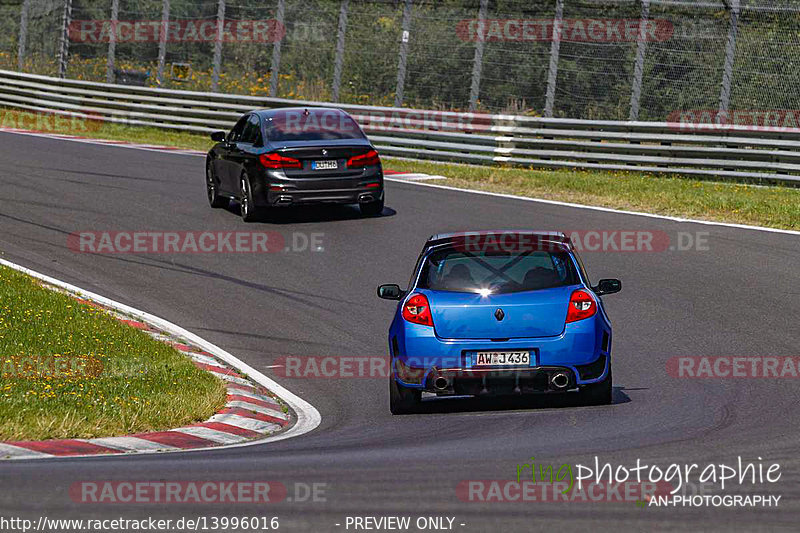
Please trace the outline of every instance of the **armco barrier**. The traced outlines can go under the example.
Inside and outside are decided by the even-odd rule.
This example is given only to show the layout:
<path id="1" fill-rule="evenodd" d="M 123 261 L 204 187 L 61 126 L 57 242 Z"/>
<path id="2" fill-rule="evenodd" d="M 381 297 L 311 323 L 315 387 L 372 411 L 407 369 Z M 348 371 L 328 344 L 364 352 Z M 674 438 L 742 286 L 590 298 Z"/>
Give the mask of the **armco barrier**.
<path id="1" fill-rule="evenodd" d="M 503 164 L 534 167 L 632 170 L 712 177 L 774 180 L 794 184 L 800 183 L 800 128 L 768 130 L 746 126 L 704 126 L 693 130 L 679 127 L 677 123 L 655 122 L 600 121 L 416 110 L 412 109 L 312 102 L 272 98 L 128 86 L 50 77 L 0 70 L 0 105 L 33 111 L 99 118 L 110 122 L 203 133 L 229 128 L 242 113 L 252 109 L 297 106 L 322 106 L 343 108 L 358 121 L 382 154 L 402 157 L 481 164 Z"/>

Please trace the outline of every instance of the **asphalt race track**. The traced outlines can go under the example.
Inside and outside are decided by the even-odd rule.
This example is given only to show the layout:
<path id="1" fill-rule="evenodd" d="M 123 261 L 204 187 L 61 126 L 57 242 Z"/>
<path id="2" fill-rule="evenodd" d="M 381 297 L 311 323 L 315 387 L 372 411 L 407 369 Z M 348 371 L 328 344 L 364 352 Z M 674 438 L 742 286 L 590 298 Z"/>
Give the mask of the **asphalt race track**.
<path id="1" fill-rule="evenodd" d="M 796 379 L 675 379 L 666 372 L 667 359 L 679 355 L 797 356 L 800 343 L 799 239 L 796 235 L 687 223 L 437 189 L 409 183 L 387 183 L 387 208 L 381 218 L 362 219 L 354 207 L 294 211 L 283 220 L 244 225 L 235 209 L 211 210 L 205 198 L 202 157 L 121 148 L 2 133 L 0 137 L 0 247 L 4 258 L 170 320 L 215 343 L 271 377 L 277 376 L 271 366 L 282 356 L 385 356 L 386 334 L 395 304 L 375 297 L 377 284 L 395 282 L 405 286 L 424 239 L 435 232 L 507 228 L 664 231 L 668 234 L 707 232 L 708 250 L 582 253 L 591 278 L 617 277 L 623 280 L 623 292 L 603 298 L 614 325 L 614 406 L 578 407 L 552 401 L 506 402 L 438 401 L 426 415 L 390 416 L 386 379 L 275 379 L 314 405 L 322 413 L 322 426 L 305 436 L 265 445 L 197 453 L 0 462 L 0 516 L 60 518 L 222 516 L 279 516 L 281 531 L 345 531 L 346 516 L 451 516 L 458 531 L 606 530 L 796 530 L 800 515 L 800 393 Z M 511 480 L 519 463 L 590 465 L 596 457 L 613 465 L 711 463 L 736 464 L 737 459 L 781 464 L 780 482 L 732 489 L 732 493 L 781 495 L 779 508 L 641 508 L 632 502 L 467 502 L 459 500 L 455 487 L 463 480 Z M 265 254 L 203 254 L 119 255 L 76 253 L 67 248 L 67 235 L 78 230 L 256 230 L 321 233 L 324 251 Z M 325 483 L 325 501 L 288 501 L 268 506 L 175 504 L 171 505 L 74 503 L 67 492 L 72 482 L 88 480 L 269 480 L 295 484 Z"/>

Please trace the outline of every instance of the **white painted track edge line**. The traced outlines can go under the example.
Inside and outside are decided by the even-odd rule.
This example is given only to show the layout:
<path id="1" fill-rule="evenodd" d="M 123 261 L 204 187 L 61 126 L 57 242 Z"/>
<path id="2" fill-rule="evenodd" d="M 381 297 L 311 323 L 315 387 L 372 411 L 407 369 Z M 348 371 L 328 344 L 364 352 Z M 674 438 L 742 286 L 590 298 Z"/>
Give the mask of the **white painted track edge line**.
<path id="1" fill-rule="evenodd" d="M 513 199 L 551 205 L 621 214 L 659 219 L 682 223 L 689 223 L 768 232 L 795 235 L 800 235 L 800 231 L 717 221 L 710 221 L 650 213 L 617 209 L 599 206 L 595 206 L 552 200 L 528 197 L 511 194 L 461 188 L 425 182 L 418 180 L 406 180 L 384 176 L 384 181 L 388 181 L 459 192 L 484 195 L 507 199 Z"/>
<path id="2" fill-rule="evenodd" d="M 0 257 L 0 264 L 29 275 L 37 279 L 80 295 L 82 298 L 88 299 L 151 323 L 157 327 L 174 335 L 184 338 L 220 359 L 279 397 L 294 411 L 297 417 L 296 423 L 287 430 L 275 435 L 244 443 L 197 449 L 179 449 L 167 453 L 183 453 L 220 450 L 229 448 L 259 445 L 300 436 L 317 428 L 321 422 L 321 415 L 315 407 L 278 383 L 226 351 L 193 333 L 164 319 L 129 306 L 11 262 Z M 121 457 L 121 455 L 104 455 L 95 455 L 58 457 L 64 459 L 70 459 L 80 457 Z M 159 452 L 142 451 L 136 453 L 163 453 Z M 127 454 L 123 456 L 132 456 L 137 454 Z"/>

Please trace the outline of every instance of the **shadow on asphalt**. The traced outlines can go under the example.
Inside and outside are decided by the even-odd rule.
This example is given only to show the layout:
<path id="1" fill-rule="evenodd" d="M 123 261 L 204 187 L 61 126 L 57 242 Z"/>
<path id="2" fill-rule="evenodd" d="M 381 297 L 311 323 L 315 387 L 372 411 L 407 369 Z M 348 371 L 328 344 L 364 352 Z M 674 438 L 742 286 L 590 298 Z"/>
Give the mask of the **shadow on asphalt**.
<path id="1" fill-rule="evenodd" d="M 565 394 L 548 394 L 517 396 L 505 396 L 478 398 L 474 397 L 459 397 L 455 398 L 441 397 L 424 398 L 418 414 L 437 414 L 463 412 L 522 410 L 533 410 L 563 408 L 588 407 L 583 404 L 577 394 L 567 393 Z M 612 405 L 624 404 L 632 401 L 624 391 L 625 387 L 614 387 Z M 596 408 L 603 408 L 609 406 L 590 406 Z"/>
<path id="2" fill-rule="evenodd" d="M 269 209 L 258 218 L 259 223 L 282 225 L 288 224 L 309 223 L 330 222 L 363 219 L 391 217 L 395 215 L 396 211 L 386 206 L 380 216 L 368 217 L 361 214 L 359 208 L 355 205 L 321 204 L 315 205 L 275 208 Z M 240 216 L 239 204 L 235 201 L 231 201 L 225 209 L 230 213 Z"/>

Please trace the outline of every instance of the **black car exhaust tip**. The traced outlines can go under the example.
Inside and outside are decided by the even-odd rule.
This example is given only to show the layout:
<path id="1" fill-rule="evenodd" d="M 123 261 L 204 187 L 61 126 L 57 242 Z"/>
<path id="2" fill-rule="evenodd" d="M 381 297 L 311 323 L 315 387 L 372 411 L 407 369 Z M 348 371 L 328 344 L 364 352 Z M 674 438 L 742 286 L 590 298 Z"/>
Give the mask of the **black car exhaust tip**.
<path id="1" fill-rule="evenodd" d="M 570 380 L 569 375 L 565 372 L 555 372 L 551 377 L 550 382 L 553 387 L 558 390 L 562 390 L 568 387 Z"/>
<path id="2" fill-rule="evenodd" d="M 369 203 L 375 201 L 374 197 L 372 194 L 366 193 L 365 194 L 361 194 L 358 199 L 359 203 Z"/>
<path id="3" fill-rule="evenodd" d="M 277 201 L 276 203 L 281 205 L 285 205 L 290 204 L 293 202 L 292 198 L 289 196 L 280 196 Z"/>

